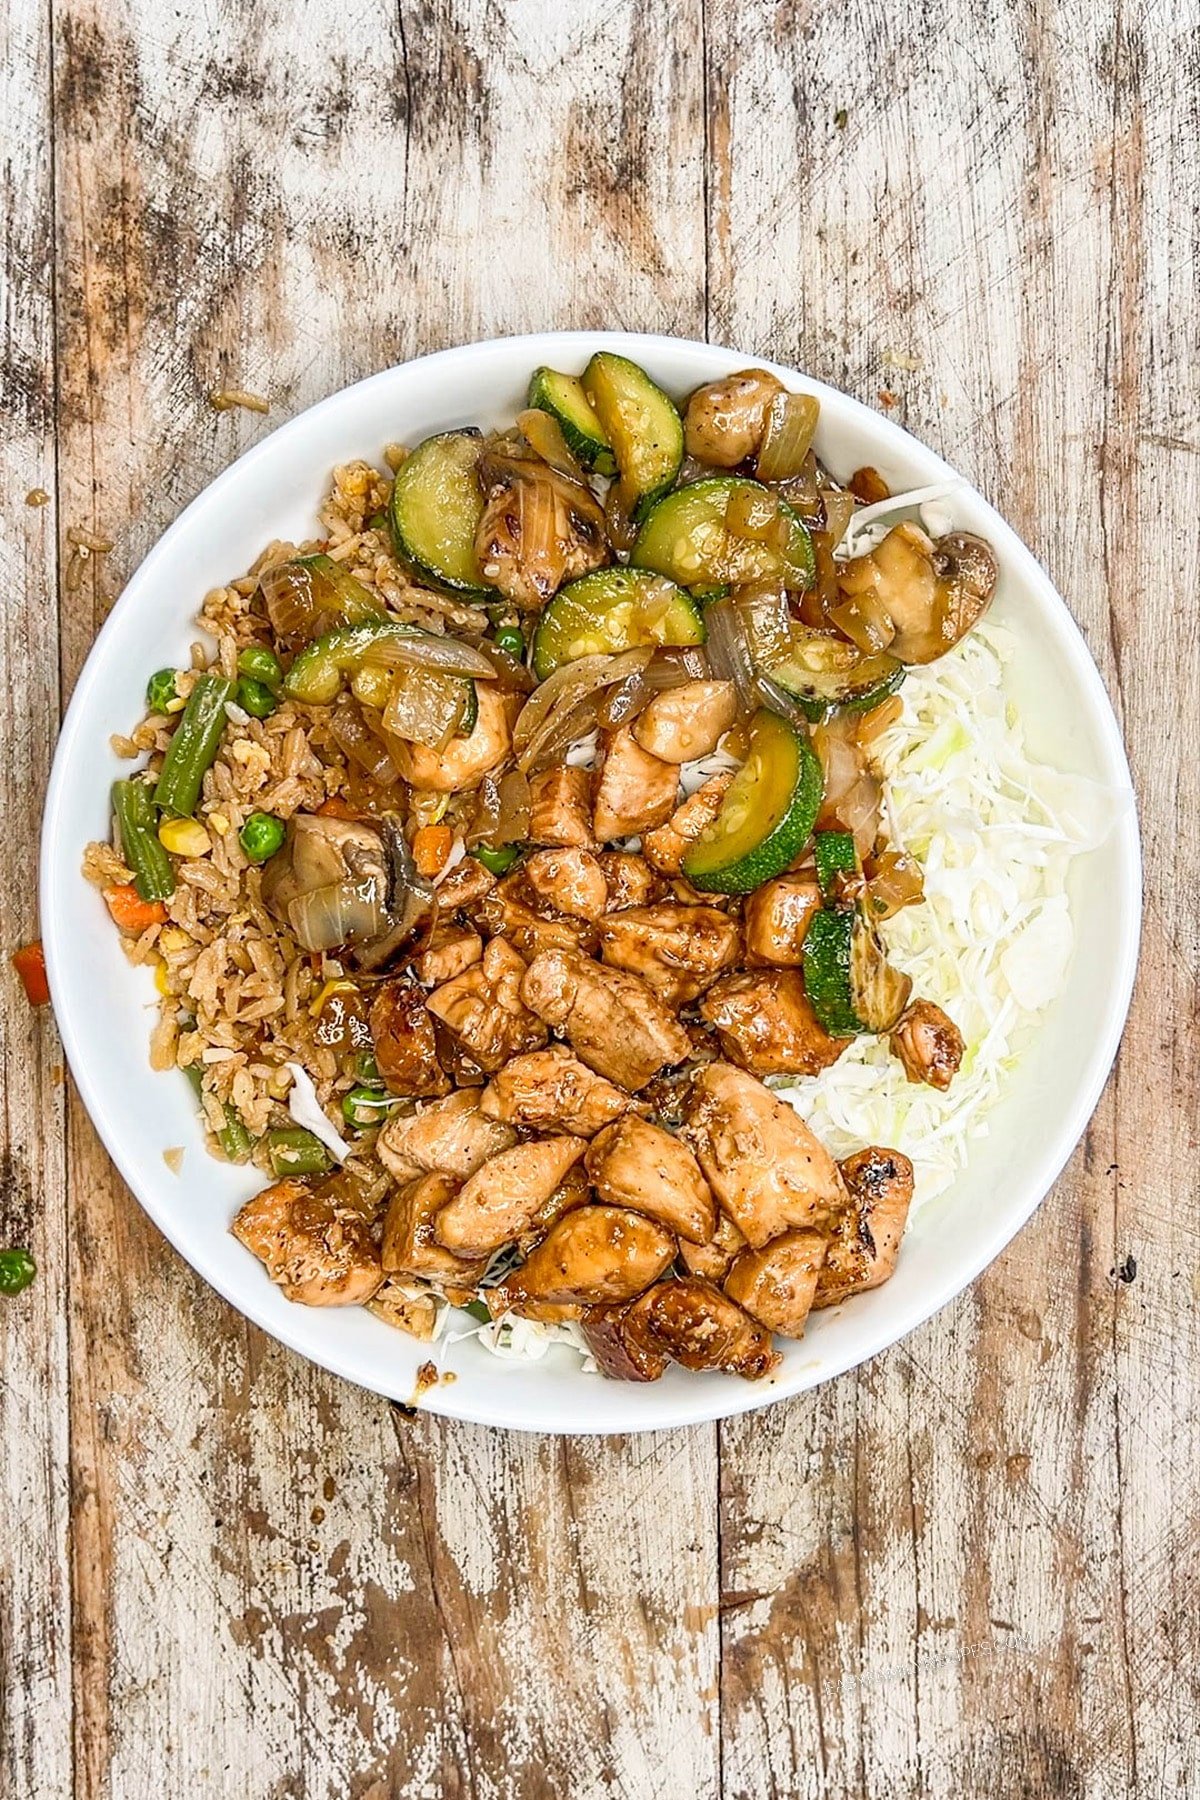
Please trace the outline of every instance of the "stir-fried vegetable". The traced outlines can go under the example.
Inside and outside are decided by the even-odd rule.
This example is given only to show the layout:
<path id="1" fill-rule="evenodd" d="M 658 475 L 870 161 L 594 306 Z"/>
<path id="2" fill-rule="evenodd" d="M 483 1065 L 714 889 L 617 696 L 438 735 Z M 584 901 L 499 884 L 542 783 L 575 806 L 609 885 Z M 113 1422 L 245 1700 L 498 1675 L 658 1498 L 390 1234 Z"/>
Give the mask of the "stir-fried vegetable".
<path id="1" fill-rule="evenodd" d="M 397 553 L 415 572 L 441 586 L 470 595 L 483 594 L 486 584 L 476 553 L 476 535 L 485 505 L 476 473 L 483 441 L 477 432 L 456 431 L 425 439 L 404 462 L 394 480 L 389 507 L 389 521 Z"/>
<path id="2" fill-rule="evenodd" d="M 154 795 L 154 804 L 166 812 L 187 816 L 193 812 L 199 799 L 204 777 L 216 757 L 222 735 L 227 723 L 226 706 L 234 698 L 235 684 L 213 673 L 204 673 L 197 679 L 165 754 Z"/>
<path id="3" fill-rule="evenodd" d="M 385 609 L 376 595 L 341 565 L 324 553 L 313 553 L 273 566 L 260 576 L 260 588 L 273 631 L 282 642 L 304 641 L 331 629 L 336 624 L 349 625 L 382 615 Z M 270 684 L 269 677 L 259 672 L 256 677 Z M 252 668 L 241 671 L 255 676 Z"/>
<path id="4" fill-rule="evenodd" d="M 839 874 L 852 875 L 857 872 L 859 863 L 853 835 L 847 831 L 816 831 L 813 842 L 814 860 L 818 881 L 823 894 L 829 895 Z"/>
<path id="5" fill-rule="evenodd" d="M 838 904 L 825 906 L 811 919 L 803 943 L 803 965 L 806 993 L 818 1020 L 832 1036 L 852 1036 L 864 1031 L 883 1032 L 890 1030 L 903 1012 L 912 991 L 912 980 L 889 965 L 875 930 L 858 904 Z"/>
<path id="6" fill-rule="evenodd" d="M 146 901 L 142 899 L 135 885 L 131 883 L 108 887 L 103 890 L 103 898 L 110 914 L 119 931 L 126 935 L 136 936 L 153 925 L 165 923 L 168 916 L 166 906 L 160 901 Z"/>
<path id="7" fill-rule="evenodd" d="M 809 533 L 795 512 L 776 494 L 760 484 L 741 477 L 720 476 L 700 480 L 669 493 L 648 511 L 630 555 L 634 565 L 654 570 L 684 587 L 707 587 L 777 580 L 796 591 L 808 588 L 813 576 L 813 555 Z"/>
<path id="8" fill-rule="evenodd" d="M 283 668 L 278 658 L 270 648 L 264 645 L 257 644 L 245 647 L 238 655 L 237 668 L 239 675 L 262 684 L 273 693 L 277 692 L 283 682 Z"/>
<path id="9" fill-rule="evenodd" d="M 223 1153 L 228 1160 L 235 1163 L 243 1163 L 248 1159 L 254 1147 L 254 1141 L 234 1107 L 226 1101 L 222 1106 L 223 1124 L 215 1133 Z M 197 1064 L 191 1064 L 184 1067 L 183 1072 L 198 1100 L 203 1097 L 203 1072 Z"/>
<path id="10" fill-rule="evenodd" d="M 300 1127 L 274 1129 L 266 1134 L 264 1144 L 273 1174 L 278 1178 L 289 1176 L 307 1176 L 327 1173 L 332 1167 L 332 1159 L 327 1149 L 313 1133 Z"/>
<path id="11" fill-rule="evenodd" d="M 178 706 L 177 671 L 173 669 L 161 669 L 150 677 L 146 691 L 146 702 L 149 711 L 154 714 L 166 714 Z"/>
<path id="12" fill-rule="evenodd" d="M 603 428 L 584 391 L 583 383 L 577 378 L 542 367 L 534 371 L 528 393 L 528 407 L 542 410 L 556 420 L 568 448 L 586 467 L 604 475 L 616 474 L 616 460 Z"/>
<path id="13" fill-rule="evenodd" d="M 246 818 L 239 833 L 239 841 L 243 850 L 250 861 L 256 864 L 264 863 L 280 849 L 285 839 L 286 828 L 281 820 L 272 814 L 256 810 Z"/>
<path id="14" fill-rule="evenodd" d="M 110 793 L 122 855 L 133 875 L 138 896 L 145 902 L 160 902 L 172 896 L 176 885 L 173 867 L 166 849 L 159 840 L 156 801 L 163 782 L 160 775 L 158 789 L 153 791 L 145 780 L 137 778 L 115 782 Z M 171 790 L 185 796 L 191 788 L 183 786 L 181 776 Z M 181 812 L 190 812 L 195 803 L 194 797 L 191 805 L 180 808 Z M 198 759 L 193 748 L 193 761 Z M 189 781 L 191 771 L 185 770 Z"/>
<path id="15" fill-rule="evenodd" d="M 811 834 L 822 796 L 821 768 L 806 735 L 772 712 L 760 709 L 751 720 L 748 754 L 725 796 L 718 815 L 683 858 L 683 873 L 700 890 L 746 894 L 788 867 Z"/>
<path id="16" fill-rule="evenodd" d="M 34 940 L 18 949 L 11 957 L 12 964 L 21 981 L 29 1004 L 36 1007 L 49 1003 L 50 997 L 43 946 L 41 940 Z"/>
<path id="17" fill-rule="evenodd" d="M 606 351 L 592 356 L 581 379 L 584 393 L 615 455 L 623 504 L 630 515 L 636 518 L 676 479 L 684 455 L 683 424 L 672 401 L 639 366 L 628 359 Z"/>
<path id="18" fill-rule="evenodd" d="M 705 639 L 705 626 L 698 607 L 686 592 L 665 578 L 642 570 L 618 567 L 596 571 L 565 586 L 543 611 L 533 643 L 533 668 L 542 681 L 561 664 L 592 655 L 620 652 L 641 645 L 700 645 Z"/>

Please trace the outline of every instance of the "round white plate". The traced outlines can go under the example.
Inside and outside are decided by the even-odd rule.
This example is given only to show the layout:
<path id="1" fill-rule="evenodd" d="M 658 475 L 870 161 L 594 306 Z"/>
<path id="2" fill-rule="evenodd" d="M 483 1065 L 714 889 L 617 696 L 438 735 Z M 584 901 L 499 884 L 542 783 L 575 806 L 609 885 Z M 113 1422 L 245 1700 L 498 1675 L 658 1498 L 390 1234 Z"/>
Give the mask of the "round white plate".
<path id="1" fill-rule="evenodd" d="M 69 1063 L 91 1117 L 121 1173 L 155 1223 L 199 1273 L 258 1325 L 317 1363 L 382 1395 L 409 1402 L 430 1349 L 358 1309 L 311 1309 L 288 1303 L 227 1229 L 234 1212 L 263 1178 L 206 1156 L 190 1089 L 183 1079 L 151 1072 L 146 1054 L 155 998 L 151 975 L 127 964 L 99 896 L 79 875 L 84 845 L 108 831 L 110 781 L 129 769 L 112 755 L 108 739 L 140 718 L 148 673 L 186 658 L 202 596 L 245 570 L 270 538 L 309 538 L 332 465 L 467 422 L 501 426 L 521 408 L 531 369 L 543 363 L 574 371 L 599 347 L 630 355 L 675 395 L 758 359 L 710 345 L 648 335 L 567 332 L 496 340 L 440 352 L 376 375 L 314 406 L 249 451 L 187 508 L 138 569 L 101 631 L 75 689 L 58 745 L 45 812 L 41 861 L 41 919 L 55 1009 Z M 1079 1139 L 1100 1096 L 1125 1020 L 1136 962 L 1140 917 L 1139 845 L 1127 762 L 1104 687 L 1063 600 L 1023 544 L 978 493 L 964 484 L 951 501 L 955 527 L 984 534 L 998 551 L 1001 573 L 994 615 L 1015 627 L 1019 646 L 1010 670 L 1035 755 L 1105 783 L 1113 792 L 1114 826 L 1103 846 L 1076 861 L 1071 894 L 1077 942 L 1068 982 L 952 1190 L 917 1212 L 891 1282 L 848 1305 L 814 1316 L 802 1342 L 784 1344 L 784 1362 L 771 1382 L 671 1371 L 658 1384 L 624 1384 L 582 1374 L 577 1356 L 559 1347 L 537 1362 L 500 1361 L 469 1340 L 448 1349 L 443 1366 L 455 1375 L 423 1396 L 422 1405 L 449 1415 L 527 1430 L 602 1433 L 661 1428 L 730 1415 L 812 1387 L 892 1345 L 965 1287 L 1003 1248 L 1045 1195 Z M 837 391 L 780 366 L 776 373 L 822 402 L 817 452 L 838 476 L 871 463 L 896 491 L 948 479 L 955 472 L 898 426 Z M 162 1151 L 187 1146 L 179 1176 L 167 1170 Z"/>

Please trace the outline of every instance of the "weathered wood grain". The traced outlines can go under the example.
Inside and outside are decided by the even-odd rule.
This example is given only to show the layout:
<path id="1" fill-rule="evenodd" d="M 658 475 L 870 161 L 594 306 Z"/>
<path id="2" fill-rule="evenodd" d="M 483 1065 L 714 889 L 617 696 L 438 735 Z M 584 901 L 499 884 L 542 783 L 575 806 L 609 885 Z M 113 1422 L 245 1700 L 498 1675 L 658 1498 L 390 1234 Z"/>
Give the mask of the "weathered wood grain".
<path id="1" fill-rule="evenodd" d="M 306 1366 L 244 1325 L 165 1249 L 109 1167 L 77 1105 L 72 1112 L 72 1185 L 89 1203 L 75 1230 L 73 1294 L 75 1713 L 79 1792 L 92 1797 L 169 1793 L 529 1795 L 640 1790 L 668 1762 L 693 1793 L 716 1789 L 716 1432 L 570 1449 L 403 1416 Z M 75 0 L 58 8 L 60 438 L 64 516 L 111 532 L 114 578 L 132 567 L 182 504 L 268 423 L 207 408 L 205 390 L 225 380 L 270 394 L 274 421 L 378 366 L 461 338 L 559 324 L 621 322 L 702 331 L 704 221 L 701 143 L 665 160 L 662 134 L 683 142 L 702 109 L 699 8 L 675 17 L 669 41 L 646 7 L 512 7 L 502 20 L 484 4 L 385 7 L 358 0 L 342 23 L 349 56 L 277 5 L 247 6 L 200 35 L 196 15 Z M 107 602 L 89 587 L 63 601 L 68 670 L 76 671 Z"/>
<path id="2" fill-rule="evenodd" d="M 975 478 L 1034 546 L 1073 605 L 1124 719 L 1138 780 L 1151 876 L 1141 986 L 1118 1069 L 1082 1148 L 1040 1215 L 968 1296 L 860 1375 L 722 1434 L 724 1792 L 729 1796 L 1144 1795 L 1191 1790 L 1200 1777 L 1191 1718 L 1200 1640 L 1178 1603 L 1197 1561 L 1195 1370 L 1195 773 L 1177 762 L 1197 698 L 1197 635 L 1176 626 L 1196 586 L 1200 467 L 1193 414 L 1171 369 L 1196 321 L 1197 173 L 1178 150 L 1198 97 L 1194 10 L 1083 8 L 829 9 L 708 7 L 709 137 L 714 149 L 711 278 L 714 335 L 795 361 L 873 402 L 894 396 L 896 415 Z M 1131 1253 L 1137 1280 L 1114 1277 Z"/>
<path id="3" fill-rule="evenodd" d="M 6 953 L 0 962 L 0 1247 L 26 1246 L 38 1262 L 38 1278 L 22 1296 L 0 1302 L 0 1789 L 19 1800 L 68 1791 L 70 1780 L 70 1601 L 67 1562 L 68 1429 L 62 1055 L 48 1009 L 35 1014 L 27 1004 L 6 952 L 36 935 L 36 865 L 39 813 L 56 723 L 58 670 L 54 591 L 56 521 L 54 452 L 53 217 L 48 24 L 43 12 L 26 7 L 0 6 L 0 38 L 8 47 L 0 67 L 0 118 L 15 152 L 4 157 L 0 206 L 3 258 L 0 358 L 0 779 L 0 943 Z"/>

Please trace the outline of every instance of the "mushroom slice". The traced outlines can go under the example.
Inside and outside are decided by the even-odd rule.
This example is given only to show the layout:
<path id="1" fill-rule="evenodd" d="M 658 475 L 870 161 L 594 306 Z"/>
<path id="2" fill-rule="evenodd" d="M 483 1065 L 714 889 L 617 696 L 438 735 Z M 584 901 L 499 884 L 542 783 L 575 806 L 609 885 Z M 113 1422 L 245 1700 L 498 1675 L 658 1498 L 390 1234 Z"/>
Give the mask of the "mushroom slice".
<path id="1" fill-rule="evenodd" d="M 604 565 L 610 560 L 603 508 L 587 486 L 533 456 L 522 456 L 498 449 L 485 451 L 479 461 L 479 480 L 487 497 L 476 535 L 476 555 L 485 579 L 523 610 L 538 611 L 563 583 Z"/>
<path id="2" fill-rule="evenodd" d="M 888 647 L 890 655 L 907 664 L 929 663 L 947 652 L 975 625 L 992 601 L 999 572 L 994 550 L 984 539 L 969 533 L 952 533 L 934 541 L 916 522 L 905 521 L 891 529 L 875 549 L 840 566 L 837 576 L 840 591 L 851 598 L 868 593 L 892 622 L 896 634 Z"/>

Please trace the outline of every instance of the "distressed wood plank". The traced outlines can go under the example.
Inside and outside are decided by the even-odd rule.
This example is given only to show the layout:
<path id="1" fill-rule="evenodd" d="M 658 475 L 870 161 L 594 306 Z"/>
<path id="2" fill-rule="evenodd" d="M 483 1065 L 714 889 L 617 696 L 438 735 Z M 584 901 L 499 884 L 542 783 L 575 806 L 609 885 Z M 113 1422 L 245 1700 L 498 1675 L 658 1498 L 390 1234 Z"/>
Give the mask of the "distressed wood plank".
<path id="1" fill-rule="evenodd" d="M 1195 9 L 956 7 L 932 17 L 872 6 L 855 15 L 782 4 L 748 15 L 720 1 L 709 8 L 710 141 L 715 148 L 710 253 L 714 335 L 793 361 L 877 404 L 888 389 L 899 417 L 971 475 L 1030 540 L 1073 605 L 1124 720 L 1140 794 L 1151 873 L 1141 984 L 1118 1068 L 1082 1148 L 1035 1221 L 967 1297 L 859 1375 L 722 1434 L 723 1764 L 727 1795 L 951 1796 L 991 1790 L 1003 1767 L 1029 1796 L 1188 1792 L 1198 1777 L 1192 1734 L 1197 1624 L 1179 1608 L 1196 1560 L 1196 1241 L 1191 1160 L 1196 1099 L 1194 958 L 1196 778 L 1172 719 L 1195 717 L 1198 646 L 1175 625 L 1195 588 L 1200 466 L 1182 371 L 1196 330 L 1197 166 L 1180 130 L 1197 105 Z M 1131 1286 L 1112 1275 L 1130 1252 L 1139 1265 Z M 798 144 L 798 164 L 772 154 L 780 143 Z"/>
<path id="2" fill-rule="evenodd" d="M 37 935 L 35 876 L 40 805 L 53 739 L 58 687 L 58 651 L 53 602 L 56 538 L 52 287 L 53 171 L 50 144 L 50 38 L 45 11 L 15 0 L 0 7 L 0 117 L 4 119 L 2 327 L 0 331 L 0 493 L 0 667 L 0 831 L 5 871 L 0 900 L 0 1248 L 26 1246 L 39 1264 L 36 1282 L 19 1297 L 0 1300 L 0 1632 L 0 1790 L 18 1800 L 70 1790 L 70 1605 L 67 1563 L 67 1376 L 64 1139 L 61 1051 L 48 1008 L 34 1013 L 7 958 L 12 949 Z M 48 504 L 26 502 L 40 491 Z"/>
<path id="3" fill-rule="evenodd" d="M 72 1114 L 71 1185 L 88 1199 L 74 1226 L 72 1293 L 77 1777 L 81 1796 L 159 1792 L 509 1795 L 637 1793 L 668 1762 L 696 1795 L 716 1793 L 716 1433 L 569 1449 L 401 1414 L 307 1367 L 245 1326 L 164 1247 L 112 1172 L 76 1102 Z M 703 329 L 699 5 L 666 22 L 642 4 L 518 5 L 353 3 L 338 28 L 354 56 L 331 56 L 326 32 L 277 4 L 254 4 L 199 25 L 136 0 L 115 6 L 68 0 L 58 6 L 61 429 L 64 515 L 115 537 L 108 586 L 132 568 L 182 504 L 270 423 L 371 369 L 456 339 L 562 323 Z M 68 666 L 75 673 L 109 600 L 90 578 L 62 604 Z M 203 393 L 227 381 L 271 394 L 272 421 L 210 412 Z"/>

